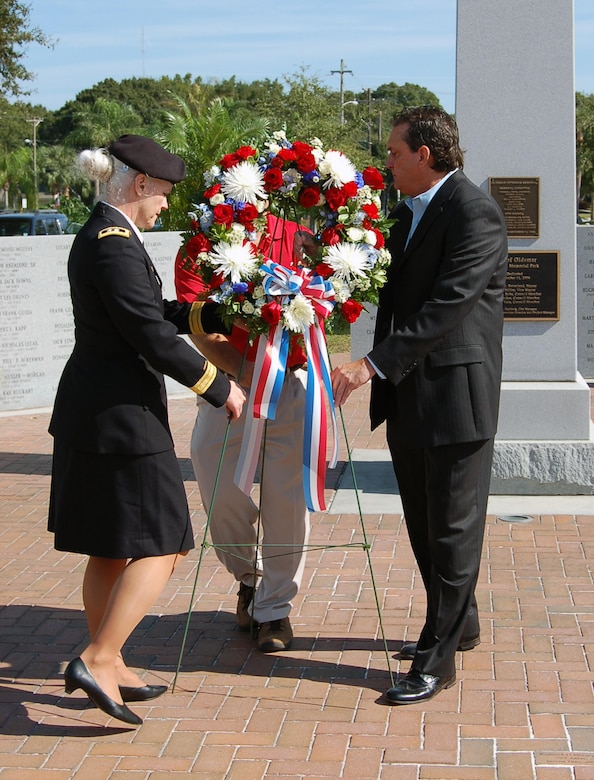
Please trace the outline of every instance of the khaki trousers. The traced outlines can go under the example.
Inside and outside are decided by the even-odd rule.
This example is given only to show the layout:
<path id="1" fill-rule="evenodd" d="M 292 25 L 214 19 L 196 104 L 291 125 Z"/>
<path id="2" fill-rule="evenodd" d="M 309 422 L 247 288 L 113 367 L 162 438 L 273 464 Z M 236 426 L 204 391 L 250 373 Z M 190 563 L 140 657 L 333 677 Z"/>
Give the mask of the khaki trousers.
<path id="1" fill-rule="evenodd" d="M 302 480 L 302 444 L 305 403 L 306 370 L 287 371 L 277 409 L 276 419 L 267 421 L 260 459 L 260 495 L 261 513 L 258 549 L 258 507 L 254 500 L 238 489 L 233 480 L 243 434 L 246 410 L 239 421 L 231 422 L 210 521 L 210 534 L 219 559 L 236 579 L 248 585 L 254 585 L 255 571 L 261 576 L 253 604 L 253 617 L 259 624 L 288 616 L 302 580 L 309 534 L 309 514 L 305 504 Z M 191 458 L 205 509 L 210 506 L 226 430 L 228 425 L 224 407 L 219 409 L 199 400 L 197 415 L 191 439 Z"/>

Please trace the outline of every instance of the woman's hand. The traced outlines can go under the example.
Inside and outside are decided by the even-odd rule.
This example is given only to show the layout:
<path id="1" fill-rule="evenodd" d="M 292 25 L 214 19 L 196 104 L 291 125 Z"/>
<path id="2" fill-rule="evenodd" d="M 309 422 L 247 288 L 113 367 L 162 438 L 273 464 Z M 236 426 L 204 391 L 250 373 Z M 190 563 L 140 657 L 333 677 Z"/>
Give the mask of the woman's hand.
<path id="1" fill-rule="evenodd" d="M 243 389 L 234 381 L 230 379 L 230 391 L 225 404 L 228 414 L 228 419 L 235 420 L 241 416 L 243 406 L 246 400 L 246 395 Z"/>

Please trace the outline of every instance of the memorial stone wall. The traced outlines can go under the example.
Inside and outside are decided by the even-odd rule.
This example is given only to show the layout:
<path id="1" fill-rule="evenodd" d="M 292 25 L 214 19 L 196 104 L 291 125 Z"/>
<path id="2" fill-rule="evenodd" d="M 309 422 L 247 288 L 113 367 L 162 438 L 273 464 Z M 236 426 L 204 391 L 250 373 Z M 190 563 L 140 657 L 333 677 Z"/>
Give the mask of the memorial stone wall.
<path id="1" fill-rule="evenodd" d="M 0 237 L 0 413 L 50 407 L 53 403 L 57 386 L 64 364 L 71 353 L 74 341 L 72 311 L 67 273 L 67 259 L 74 236 L 54 236 L 22 237 Z M 180 243 L 179 233 L 156 233 L 145 234 L 146 247 L 163 281 L 164 297 L 174 298 L 173 261 Z M 190 393 L 188 389 L 167 378 L 168 394 Z"/>

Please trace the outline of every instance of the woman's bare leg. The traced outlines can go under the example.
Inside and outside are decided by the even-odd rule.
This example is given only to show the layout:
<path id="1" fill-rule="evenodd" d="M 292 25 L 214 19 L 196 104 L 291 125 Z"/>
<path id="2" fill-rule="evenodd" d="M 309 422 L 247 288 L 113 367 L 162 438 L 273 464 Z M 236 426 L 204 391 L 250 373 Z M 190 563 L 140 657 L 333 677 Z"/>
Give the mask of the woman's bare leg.
<path id="1" fill-rule="evenodd" d="M 109 697 L 118 703 L 122 702 L 118 686 L 123 683 L 119 680 L 117 670 L 123 663 L 120 652 L 124 643 L 165 587 L 180 557 L 174 554 L 164 556 L 135 559 L 121 567 L 121 561 L 112 562 L 120 565 L 120 574 L 114 579 L 115 570 L 119 567 L 99 563 L 107 559 L 91 559 L 98 562 L 93 564 L 84 588 L 91 607 L 90 621 L 94 623 L 97 618 L 99 605 L 109 590 L 102 617 L 92 636 L 91 643 L 80 656 L 97 683 Z M 97 590 L 95 599 L 89 592 L 95 583 Z"/>

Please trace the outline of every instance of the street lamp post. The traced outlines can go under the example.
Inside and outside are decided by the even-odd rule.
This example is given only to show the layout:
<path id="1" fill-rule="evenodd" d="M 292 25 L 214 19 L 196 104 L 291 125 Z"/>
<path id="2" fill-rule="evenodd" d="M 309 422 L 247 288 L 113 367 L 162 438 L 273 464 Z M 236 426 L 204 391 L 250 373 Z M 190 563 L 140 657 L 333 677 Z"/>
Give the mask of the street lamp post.
<path id="1" fill-rule="evenodd" d="M 37 210 L 38 206 L 38 192 L 37 169 L 37 126 L 44 120 L 41 118 L 33 117 L 26 120 L 26 121 L 32 124 L 33 132 L 32 149 L 33 147 L 33 162 L 34 184 L 33 206 L 33 210 Z"/>

